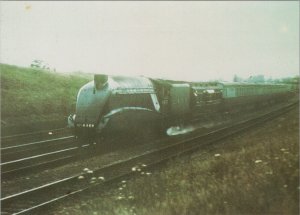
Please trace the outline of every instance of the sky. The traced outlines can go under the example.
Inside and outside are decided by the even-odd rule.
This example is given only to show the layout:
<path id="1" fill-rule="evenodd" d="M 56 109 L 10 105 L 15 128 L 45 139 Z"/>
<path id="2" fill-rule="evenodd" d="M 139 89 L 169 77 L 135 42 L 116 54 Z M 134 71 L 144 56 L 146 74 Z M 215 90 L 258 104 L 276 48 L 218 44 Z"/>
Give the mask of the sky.
<path id="1" fill-rule="evenodd" d="M 221 79 L 229 82 L 235 74 L 243 78 L 261 74 L 268 78 L 276 78 L 299 75 L 299 1 L 214 1 L 210 2 L 202 1 L 139 1 L 94 1 L 86 2 L 76 1 L 72 2 L 52 1 L 16 2 L 0 1 L 0 62 L 15 65 L 28 67 L 34 59 L 43 60 L 58 71 L 64 72 L 79 71 L 91 73 L 99 73 L 111 75 L 142 75 L 147 77 L 191 81 L 204 81 Z"/>

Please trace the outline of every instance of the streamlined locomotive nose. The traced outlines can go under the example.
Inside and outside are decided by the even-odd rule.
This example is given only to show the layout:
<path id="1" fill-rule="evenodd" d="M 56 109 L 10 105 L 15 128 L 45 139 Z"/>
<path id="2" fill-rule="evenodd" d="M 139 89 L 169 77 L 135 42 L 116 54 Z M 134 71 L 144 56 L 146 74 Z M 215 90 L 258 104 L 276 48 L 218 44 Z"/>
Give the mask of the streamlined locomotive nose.
<path id="1" fill-rule="evenodd" d="M 95 75 L 93 83 L 93 81 L 87 84 L 81 88 L 78 94 L 76 108 L 76 117 L 75 121 L 76 127 L 86 127 L 91 128 L 96 127 L 99 122 L 100 117 L 102 116 L 105 110 L 107 101 L 109 97 L 110 93 L 108 84 L 108 80 L 107 76 L 103 75 Z"/>

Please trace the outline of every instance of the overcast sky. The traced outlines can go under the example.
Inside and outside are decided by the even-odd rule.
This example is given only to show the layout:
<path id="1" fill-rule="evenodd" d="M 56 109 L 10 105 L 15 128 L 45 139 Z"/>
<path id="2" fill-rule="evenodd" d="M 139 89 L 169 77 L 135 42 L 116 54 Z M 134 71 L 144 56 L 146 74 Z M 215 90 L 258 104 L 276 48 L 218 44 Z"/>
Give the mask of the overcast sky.
<path id="1" fill-rule="evenodd" d="M 157 2 L 119 1 L 63 2 L 59 1 L 29 2 L 19 2 L 0 1 L 0 62 L 28 67 L 33 59 L 41 59 L 59 71 L 81 71 L 95 73 L 133 75 L 195 81 L 218 79 L 231 80 L 235 73 L 244 78 L 252 75 L 263 74 L 267 77 L 275 78 L 299 74 L 299 1 L 288 2 L 284 1 L 265 2 L 253 1 L 248 2 L 238 1 L 207 2 L 203 1 L 173 1 Z"/>

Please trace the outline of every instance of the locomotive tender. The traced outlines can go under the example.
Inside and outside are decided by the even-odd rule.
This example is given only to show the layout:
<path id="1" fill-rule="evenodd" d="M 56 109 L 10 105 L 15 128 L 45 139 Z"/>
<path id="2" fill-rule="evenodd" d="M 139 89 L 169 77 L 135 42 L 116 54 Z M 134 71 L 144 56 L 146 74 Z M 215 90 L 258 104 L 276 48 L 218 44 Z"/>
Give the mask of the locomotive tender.
<path id="1" fill-rule="evenodd" d="M 238 83 L 204 82 L 198 83 L 188 82 L 172 81 L 142 77 L 133 77 L 111 76 L 96 74 L 93 81 L 89 82 L 80 89 L 77 97 L 76 110 L 76 114 L 68 118 L 68 123 L 69 127 L 73 128 L 76 136 L 91 139 L 111 132 L 115 134 L 129 131 L 138 134 L 146 128 L 157 129 L 161 130 L 173 124 L 179 123 L 196 118 L 200 116 L 208 116 L 212 115 L 236 112 L 251 108 L 257 108 L 257 105 L 267 104 L 289 98 L 292 94 L 291 86 L 284 84 L 260 84 Z"/>

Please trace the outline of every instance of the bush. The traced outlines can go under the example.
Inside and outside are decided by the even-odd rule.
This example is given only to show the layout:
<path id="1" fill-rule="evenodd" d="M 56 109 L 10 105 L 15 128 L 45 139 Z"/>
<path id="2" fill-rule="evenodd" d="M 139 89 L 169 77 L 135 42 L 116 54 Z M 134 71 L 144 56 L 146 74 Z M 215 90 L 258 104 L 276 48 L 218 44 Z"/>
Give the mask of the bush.
<path id="1" fill-rule="evenodd" d="M 39 69 L 27 68 L 23 68 L 4 64 L 0 64 L 1 76 L 1 108 L 2 120 L 9 124 L 13 124 L 19 122 L 19 119 L 25 120 L 29 122 L 33 119 L 37 120 L 51 115 L 58 115 L 61 117 L 65 117 L 70 113 L 75 113 L 76 96 L 80 87 L 89 81 L 88 76 L 84 77 L 82 76 L 66 75 L 62 74 Z"/>

